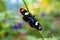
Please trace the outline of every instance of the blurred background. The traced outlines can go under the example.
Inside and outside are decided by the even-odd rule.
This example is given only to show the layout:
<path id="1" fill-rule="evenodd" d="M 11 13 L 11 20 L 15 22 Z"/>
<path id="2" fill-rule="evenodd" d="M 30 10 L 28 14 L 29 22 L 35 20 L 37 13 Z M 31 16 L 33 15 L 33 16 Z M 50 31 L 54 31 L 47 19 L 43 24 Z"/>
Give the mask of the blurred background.
<path id="1" fill-rule="evenodd" d="M 28 8 L 32 15 L 35 15 L 35 17 L 39 22 L 42 26 L 43 29 L 40 31 L 37 30 L 33 28 L 31 28 L 29 24 L 22 19 L 22 16 L 20 12 L 19 11 L 20 8 L 25 8 L 26 9 L 25 5 L 24 4 L 23 0 L 0 0 L 0 40 L 42 40 L 42 38 L 45 40 L 60 40 L 60 0 L 24 0 L 26 3 L 28 7 Z"/>

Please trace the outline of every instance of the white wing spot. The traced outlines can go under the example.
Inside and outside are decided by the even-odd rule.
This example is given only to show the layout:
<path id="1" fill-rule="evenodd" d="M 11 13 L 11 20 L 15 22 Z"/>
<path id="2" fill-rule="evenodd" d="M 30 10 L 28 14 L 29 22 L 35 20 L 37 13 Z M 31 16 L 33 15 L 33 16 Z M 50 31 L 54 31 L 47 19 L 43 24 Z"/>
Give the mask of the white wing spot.
<path id="1" fill-rule="evenodd" d="M 38 22 L 36 22 L 35 25 L 38 25 Z"/>
<path id="2" fill-rule="evenodd" d="M 38 28 L 41 29 L 41 27 Z"/>
<path id="3" fill-rule="evenodd" d="M 23 9 L 20 11 L 23 12 L 25 10 Z"/>
<path id="4" fill-rule="evenodd" d="M 30 13 L 26 12 L 25 15 L 28 15 Z"/>

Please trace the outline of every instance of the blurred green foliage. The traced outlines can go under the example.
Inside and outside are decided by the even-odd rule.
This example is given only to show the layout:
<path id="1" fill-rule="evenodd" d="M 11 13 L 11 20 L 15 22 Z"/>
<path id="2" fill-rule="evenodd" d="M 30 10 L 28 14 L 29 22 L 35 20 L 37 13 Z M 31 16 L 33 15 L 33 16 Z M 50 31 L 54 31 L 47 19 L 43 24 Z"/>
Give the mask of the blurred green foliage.
<path id="1" fill-rule="evenodd" d="M 5 7 L 6 3 L 5 5 L 4 1 L 0 0 L 0 12 L 2 12 L 6 11 L 6 5 Z"/>
<path id="2" fill-rule="evenodd" d="M 35 17 L 39 22 L 42 26 L 43 29 L 41 31 L 39 31 L 35 29 L 34 28 L 29 30 L 28 30 L 28 32 L 26 32 L 28 34 L 37 38 L 42 38 L 42 36 L 45 38 L 53 38 L 53 37 L 60 37 L 60 23 L 58 23 L 58 26 L 57 27 L 55 23 L 57 19 L 58 22 L 60 22 L 59 20 L 60 20 L 60 0 L 49 0 L 49 3 L 52 4 L 54 6 L 54 10 L 51 11 L 50 13 L 43 12 L 45 13 L 44 16 L 42 16 L 42 13 L 40 13 L 42 11 L 38 8 L 37 9 L 34 9 L 37 14 L 35 14 Z M 11 27 L 12 26 L 12 24 L 17 24 L 18 23 L 17 17 L 19 19 L 19 18 L 22 18 L 22 16 L 21 15 L 17 15 L 13 11 L 8 11 L 8 10 L 6 10 L 6 6 L 5 6 L 6 4 L 4 3 L 4 1 L 0 0 L 0 37 L 2 33 L 2 35 L 6 32 L 10 31 L 11 33 L 10 33 L 12 36 L 13 34 L 18 34 L 18 33 L 20 30 L 15 30 Z M 22 27 L 22 29 L 24 32 L 25 30 L 27 30 L 27 29 L 25 29 L 26 26 L 29 25 L 26 22 L 24 22 L 24 20 L 23 21 L 24 23 Z M 9 19 L 8 22 L 6 22 L 4 21 L 6 18 Z M 33 4 L 34 0 L 32 1 Z M 25 30 L 23 30 L 24 28 Z M 30 27 L 28 26 L 28 27 Z M 42 33 L 40 34 L 40 33 Z M 43 35 L 41 36 L 41 35 Z M 3 17 L 2 16 L 3 16 Z M 27 25 L 26 25 L 27 24 Z"/>

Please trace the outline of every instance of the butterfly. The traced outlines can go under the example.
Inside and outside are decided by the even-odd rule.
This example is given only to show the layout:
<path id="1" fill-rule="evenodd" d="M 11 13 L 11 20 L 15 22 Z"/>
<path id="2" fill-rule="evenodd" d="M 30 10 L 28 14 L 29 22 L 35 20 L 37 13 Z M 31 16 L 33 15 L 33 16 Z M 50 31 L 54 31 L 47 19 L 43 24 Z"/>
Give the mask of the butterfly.
<path id="1" fill-rule="evenodd" d="M 29 23 L 29 24 L 32 28 L 36 28 L 38 30 L 42 30 L 42 27 L 35 17 L 28 11 L 23 8 L 20 8 L 20 12 L 23 16 L 23 20 Z"/>

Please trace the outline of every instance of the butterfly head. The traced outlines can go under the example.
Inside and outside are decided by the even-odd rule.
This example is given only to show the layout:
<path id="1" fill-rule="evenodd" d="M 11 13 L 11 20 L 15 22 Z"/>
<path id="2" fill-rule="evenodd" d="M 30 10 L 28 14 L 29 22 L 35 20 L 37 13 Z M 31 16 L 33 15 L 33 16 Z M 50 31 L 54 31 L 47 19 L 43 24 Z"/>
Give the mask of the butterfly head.
<path id="1" fill-rule="evenodd" d="M 42 27 L 40 26 L 34 27 L 38 30 L 42 30 Z"/>
<path id="2" fill-rule="evenodd" d="M 41 25 L 37 22 L 35 24 L 35 28 L 38 30 L 42 30 L 42 29 Z"/>

